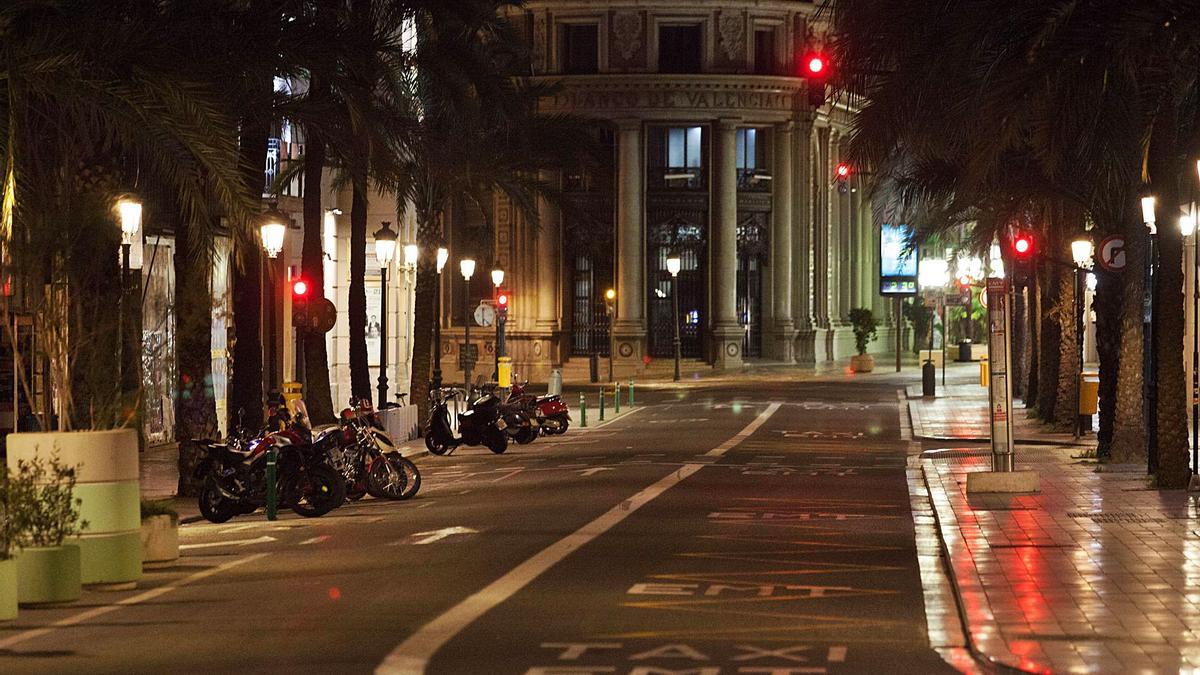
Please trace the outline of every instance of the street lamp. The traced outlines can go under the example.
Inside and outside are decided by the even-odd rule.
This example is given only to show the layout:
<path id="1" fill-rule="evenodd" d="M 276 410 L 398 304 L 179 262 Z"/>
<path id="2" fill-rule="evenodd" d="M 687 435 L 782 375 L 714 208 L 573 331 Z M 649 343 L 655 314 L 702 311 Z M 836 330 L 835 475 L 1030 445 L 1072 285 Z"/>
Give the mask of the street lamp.
<path id="1" fill-rule="evenodd" d="M 444 247 L 438 247 L 436 253 L 436 278 L 434 324 L 434 362 L 431 389 L 436 389 L 442 387 L 441 354 L 441 331 L 440 326 L 442 319 L 441 305 L 442 293 L 441 275 L 449 256 L 449 250 Z"/>
<path id="2" fill-rule="evenodd" d="M 397 244 L 397 233 L 390 228 L 390 222 L 383 220 L 381 229 L 374 233 L 376 258 L 380 267 L 381 283 L 379 370 L 377 389 L 378 393 L 378 409 L 382 410 L 387 403 L 388 382 L 387 373 L 387 362 L 388 342 L 387 329 L 389 324 L 387 303 L 388 297 L 387 271 L 395 255 Z"/>
<path id="3" fill-rule="evenodd" d="M 417 244 L 413 243 L 404 244 L 403 251 L 403 259 L 405 268 L 411 270 L 416 268 L 419 258 L 419 248 Z"/>
<path id="4" fill-rule="evenodd" d="M 673 337 L 674 369 L 673 376 L 674 381 L 679 381 L 681 377 L 680 370 L 681 350 L 678 290 L 678 275 L 681 269 L 681 259 L 678 252 L 672 251 L 666 259 L 666 266 L 672 280 L 671 295 L 672 293 Z"/>
<path id="5" fill-rule="evenodd" d="M 465 388 L 469 398 L 473 361 L 470 351 L 470 291 L 470 281 L 474 273 L 476 265 L 475 260 L 470 258 L 460 259 L 460 271 L 464 279 L 464 352 L 461 356 L 464 373 Z"/>
<path id="6" fill-rule="evenodd" d="M 495 340 L 493 380 L 499 381 L 499 360 L 504 354 L 504 320 L 501 316 L 499 300 L 500 288 L 503 283 L 505 276 L 504 270 L 499 268 L 493 268 L 490 274 L 494 289 L 493 298 L 495 311 Z"/>
<path id="7" fill-rule="evenodd" d="M 1192 312 L 1193 350 L 1191 367 L 1192 383 L 1191 401 L 1192 405 L 1192 464 L 1193 482 L 1200 466 L 1200 395 L 1200 322 L 1200 252 L 1197 248 L 1197 240 L 1196 236 L 1197 220 L 1195 210 L 1179 218 L 1179 227 L 1183 237 L 1192 239 L 1190 250 L 1192 258 Z M 1200 162 L 1198 162 L 1198 172 L 1200 172 Z"/>
<path id="8" fill-rule="evenodd" d="M 131 245 L 136 239 L 142 220 L 142 203 L 133 197 L 126 197 L 118 200 L 117 205 L 122 235 L 121 258 L 120 295 L 118 301 L 118 385 L 122 395 L 127 389 L 125 380 L 126 374 L 125 362 L 127 330 L 125 312 L 129 292 L 128 281 L 130 270 L 130 259 Z"/>
<path id="9" fill-rule="evenodd" d="M 1081 397 L 1082 377 L 1084 362 L 1084 350 L 1083 346 L 1086 305 L 1084 298 L 1088 272 L 1093 266 L 1094 245 L 1091 239 L 1085 236 L 1081 236 L 1071 242 L 1072 257 L 1075 265 L 1075 286 L 1074 291 L 1077 347 L 1076 398 L 1077 403 Z M 1083 423 L 1083 415 L 1077 412 L 1074 436 L 1078 438 L 1081 434 Z"/>
<path id="10" fill-rule="evenodd" d="M 1148 353 L 1144 355 L 1144 399 L 1146 406 L 1148 453 L 1147 461 L 1148 473 L 1156 473 L 1158 468 L 1157 455 L 1157 375 L 1158 361 L 1155 346 L 1155 337 L 1158 314 L 1155 304 L 1158 297 L 1156 290 L 1158 276 L 1156 215 L 1155 211 L 1156 201 L 1154 196 L 1146 195 L 1140 199 L 1144 223 L 1148 231 L 1149 247 L 1145 271 L 1152 298 L 1150 305 L 1151 311 L 1149 328 L 1146 332 L 1146 341 Z"/>
<path id="11" fill-rule="evenodd" d="M 274 266 L 267 260 L 263 260 L 263 267 L 260 279 L 260 293 L 264 308 L 262 319 L 269 330 L 260 330 L 260 335 L 264 335 L 267 339 L 268 348 L 265 357 L 268 363 L 268 390 L 274 391 L 277 378 L 276 363 L 276 348 L 274 310 L 275 306 L 274 298 L 268 298 L 265 290 L 268 286 L 267 282 Z M 269 260 L 275 260 L 283 248 L 287 227 L 288 217 L 277 209 L 273 202 L 271 207 L 262 215 L 260 229 L 261 242 Z M 274 289 L 274 284 L 270 283 L 270 288 Z"/>
<path id="12" fill-rule="evenodd" d="M 614 381 L 613 372 L 613 354 L 614 340 L 612 328 L 615 311 L 615 302 L 616 294 L 614 288 L 610 288 L 605 291 L 606 311 L 608 322 L 608 349 L 609 353 L 608 358 L 608 381 Z"/>

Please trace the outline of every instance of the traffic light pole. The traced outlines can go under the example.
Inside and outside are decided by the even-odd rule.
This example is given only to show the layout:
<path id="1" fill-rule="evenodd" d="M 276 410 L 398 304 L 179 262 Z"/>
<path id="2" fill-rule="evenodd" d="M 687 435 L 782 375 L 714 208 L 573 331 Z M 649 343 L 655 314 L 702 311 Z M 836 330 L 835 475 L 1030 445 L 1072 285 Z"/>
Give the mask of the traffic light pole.
<path id="1" fill-rule="evenodd" d="M 430 389 L 439 389 L 442 385 L 441 352 L 441 330 L 440 326 L 442 318 L 441 314 L 442 290 L 442 276 L 440 271 L 436 273 L 434 322 L 433 369 Z"/>
<path id="2" fill-rule="evenodd" d="M 387 371 L 387 342 L 388 312 L 387 303 L 388 297 L 387 274 L 387 267 L 380 266 L 381 278 L 381 304 L 380 308 L 381 318 L 379 366 L 379 372 L 377 389 L 378 393 L 378 409 L 382 410 L 387 403 L 388 384 Z"/>

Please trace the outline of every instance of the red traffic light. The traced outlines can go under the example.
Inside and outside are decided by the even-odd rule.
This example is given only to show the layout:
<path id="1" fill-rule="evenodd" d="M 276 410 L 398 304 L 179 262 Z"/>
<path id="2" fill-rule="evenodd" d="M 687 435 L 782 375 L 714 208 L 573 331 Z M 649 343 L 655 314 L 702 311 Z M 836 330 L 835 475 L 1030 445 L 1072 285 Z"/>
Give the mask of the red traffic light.
<path id="1" fill-rule="evenodd" d="M 292 291 L 294 296 L 300 298 L 306 297 L 308 290 L 308 285 L 306 281 L 302 279 L 293 280 Z"/>
<path id="2" fill-rule="evenodd" d="M 1021 258 L 1027 258 L 1032 255 L 1034 247 L 1033 239 L 1030 235 L 1022 233 L 1017 235 L 1014 239 L 1013 244 L 1014 253 Z"/>
<path id="3" fill-rule="evenodd" d="M 508 304 L 508 295 L 504 293 L 498 295 L 497 301 L 499 308 L 506 308 Z"/>
<path id="4" fill-rule="evenodd" d="M 829 67 L 827 58 L 822 54 L 818 52 L 812 52 L 804 56 L 803 61 L 804 75 L 808 77 L 823 77 L 827 75 Z"/>
<path id="5" fill-rule="evenodd" d="M 840 163 L 836 165 L 835 172 L 837 178 L 841 180 L 847 179 L 852 172 L 851 167 L 845 163 Z"/>

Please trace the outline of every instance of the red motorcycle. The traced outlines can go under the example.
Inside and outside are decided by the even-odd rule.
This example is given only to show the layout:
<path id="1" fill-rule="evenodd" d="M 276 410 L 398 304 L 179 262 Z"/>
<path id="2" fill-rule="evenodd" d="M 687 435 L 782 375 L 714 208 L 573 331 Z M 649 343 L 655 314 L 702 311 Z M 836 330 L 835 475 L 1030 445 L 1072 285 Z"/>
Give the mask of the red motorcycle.
<path id="1" fill-rule="evenodd" d="M 520 405 L 527 410 L 529 418 L 536 422 L 541 435 L 557 435 L 565 433 L 569 427 L 571 420 L 569 408 L 560 395 L 556 394 L 539 396 L 525 394 L 525 383 L 513 383 L 507 403 Z"/>

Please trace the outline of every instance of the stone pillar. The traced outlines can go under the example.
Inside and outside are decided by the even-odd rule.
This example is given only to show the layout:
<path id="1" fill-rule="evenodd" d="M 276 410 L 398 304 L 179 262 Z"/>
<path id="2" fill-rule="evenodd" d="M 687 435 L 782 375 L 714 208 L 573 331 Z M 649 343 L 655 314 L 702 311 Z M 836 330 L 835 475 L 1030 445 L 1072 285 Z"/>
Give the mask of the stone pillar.
<path id="1" fill-rule="evenodd" d="M 813 240 L 812 158 L 812 120 L 810 116 L 802 116 L 798 121 L 793 136 L 794 148 L 792 154 L 793 171 L 792 212 L 793 233 L 792 244 L 792 317 L 797 330 L 794 354 L 799 363 L 810 364 L 814 362 L 812 286 L 813 262 L 812 252 Z"/>
<path id="2" fill-rule="evenodd" d="M 539 364 L 537 376 L 541 380 L 543 363 L 547 369 L 545 375 L 549 374 L 548 368 L 561 366 L 563 359 L 560 310 L 562 258 L 561 227 L 561 214 L 556 206 L 543 199 L 539 200 L 536 239 L 535 269 L 528 270 L 536 279 L 537 310 L 534 325 L 535 336 L 531 347 L 533 359 Z M 557 175 L 552 172 L 542 172 L 539 177 L 544 183 L 557 184 Z"/>
<path id="3" fill-rule="evenodd" d="M 737 321 L 736 306 L 737 254 L 737 187 L 736 164 L 736 133 L 738 120 L 734 118 L 721 118 L 717 125 L 716 149 L 713 176 L 713 194 L 716 205 L 710 237 L 714 255 L 711 292 L 713 299 L 713 348 L 714 366 L 718 368 L 735 368 L 741 366 L 743 330 Z"/>
<path id="4" fill-rule="evenodd" d="M 774 159 L 771 248 L 772 312 L 773 320 L 765 347 L 768 358 L 790 362 L 794 360 L 794 324 L 792 314 L 792 236 L 793 232 L 792 203 L 793 176 L 792 169 L 793 127 L 791 122 L 774 127 Z"/>
<path id="5" fill-rule="evenodd" d="M 616 315 L 612 329 L 615 351 L 613 355 L 615 376 L 619 377 L 640 374 L 644 368 L 643 359 L 646 347 L 646 324 L 644 308 L 645 291 L 643 274 L 645 250 L 643 185 L 644 181 L 644 156 L 641 121 L 636 119 L 617 120 L 617 155 L 616 289 L 617 294 Z"/>
<path id="6" fill-rule="evenodd" d="M 861 193 L 857 178 L 849 180 L 848 187 L 850 248 L 848 253 L 842 255 L 843 259 L 849 260 L 850 301 L 847 308 L 869 307 L 869 301 L 864 291 L 864 276 L 871 268 L 870 253 L 864 242 Z"/>
<path id="7" fill-rule="evenodd" d="M 830 236 L 830 196 L 829 183 L 831 167 L 829 150 L 830 130 L 826 127 L 818 128 L 818 155 L 816 166 L 814 205 L 814 252 L 813 275 L 815 320 L 818 327 L 829 328 L 831 324 L 831 317 L 835 316 L 832 311 L 830 279 L 831 275 Z"/>

